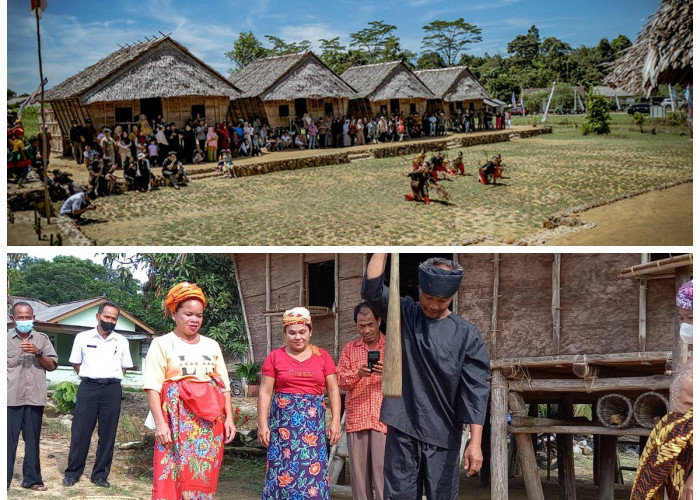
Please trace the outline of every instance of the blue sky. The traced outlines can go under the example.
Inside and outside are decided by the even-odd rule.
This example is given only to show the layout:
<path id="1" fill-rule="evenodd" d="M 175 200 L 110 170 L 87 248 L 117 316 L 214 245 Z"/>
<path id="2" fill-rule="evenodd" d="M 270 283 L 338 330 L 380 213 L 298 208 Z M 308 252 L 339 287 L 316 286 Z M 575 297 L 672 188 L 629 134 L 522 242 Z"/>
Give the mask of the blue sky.
<path id="1" fill-rule="evenodd" d="M 289 41 L 310 40 L 316 49 L 319 39 L 338 37 L 346 46 L 349 41 L 348 34 L 367 27 L 368 21 L 381 20 L 397 26 L 396 33 L 403 48 L 419 53 L 424 32 L 420 27 L 436 19 L 453 20 L 461 17 L 482 29 L 483 42 L 473 45 L 469 52 L 476 55 L 500 53 L 507 56 L 507 43 L 534 24 L 539 29 L 541 38 L 556 37 L 575 47 L 596 45 L 603 36 L 611 40 L 622 33 L 634 41 L 645 20 L 658 9 L 658 0 L 588 0 L 584 1 L 522 0 L 401 0 L 279 1 L 275 0 L 227 1 L 120 0 L 116 2 L 88 0 L 47 0 L 48 7 L 41 21 L 43 68 L 50 88 L 116 50 L 119 44 L 131 43 L 162 31 L 167 33 L 212 67 L 227 76 L 232 64 L 223 54 L 231 49 L 240 31 L 252 31 L 262 42 L 266 33 Z M 7 86 L 18 93 L 29 92 L 39 83 L 37 56 L 35 19 L 29 13 L 29 0 L 7 0 L 8 52 Z"/>

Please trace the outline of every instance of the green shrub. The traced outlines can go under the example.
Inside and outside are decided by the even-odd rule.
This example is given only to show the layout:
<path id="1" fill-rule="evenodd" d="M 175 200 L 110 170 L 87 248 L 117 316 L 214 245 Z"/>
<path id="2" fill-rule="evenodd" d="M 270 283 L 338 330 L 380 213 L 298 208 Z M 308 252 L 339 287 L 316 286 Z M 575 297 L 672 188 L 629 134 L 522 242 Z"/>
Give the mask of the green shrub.
<path id="1" fill-rule="evenodd" d="M 591 91 L 588 96 L 588 105 L 586 113 L 586 123 L 590 125 L 591 131 L 596 133 L 599 135 L 610 133 L 610 125 L 611 119 L 609 111 L 610 107 L 608 101 L 603 96 L 597 95 L 593 95 Z"/>
<path id="2" fill-rule="evenodd" d="M 633 115 L 633 119 L 635 124 L 640 127 L 640 132 L 643 133 L 643 126 L 646 119 L 644 115 L 639 112 L 635 112 Z"/>
<path id="3" fill-rule="evenodd" d="M 242 363 L 237 367 L 235 371 L 236 375 L 239 379 L 245 379 L 249 383 L 257 383 L 259 380 L 260 365 L 253 363 Z"/>
<path id="4" fill-rule="evenodd" d="M 68 413 L 72 413 L 77 401 L 78 386 L 71 382 L 66 381 L 58 384 L 54 390 L 52 397 L 56 403 L 56 407 L 60 411 Z"/>
<path id="5" fill-rule="evenodd" d="M 586 121 L 582 124 L 581 129 L 582 136 L 583 135 L 588 135 L 593 133 L 593 128 L 591 124 L 587 121 Z"/>
<path id="6" fill-rule="evenodd" d="M 686 121 L 686 116 L 682 111 L 677 110 L 667 114 L 667 118 L 669 122 L 672 126 L 676 126 L 684 124 Z"/>

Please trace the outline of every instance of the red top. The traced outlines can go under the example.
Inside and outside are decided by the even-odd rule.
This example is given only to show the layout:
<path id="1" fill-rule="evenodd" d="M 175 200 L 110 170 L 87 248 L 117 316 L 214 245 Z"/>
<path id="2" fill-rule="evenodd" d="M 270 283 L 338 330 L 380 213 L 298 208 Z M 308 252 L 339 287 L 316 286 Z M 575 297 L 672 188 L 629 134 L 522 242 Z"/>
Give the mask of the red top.
<path id="1" fill-rule="evenodd" d="M 299 361 L 290 356 L 283 347 L 273 350 L 266 358 L 262 366 L 261 374 L 275 379 L 274 387 L 276 392 L 298 394 L 306 394 L 323 395 L 326 385 L 325 380 L 328 375 L 336 374 L 336 368 L 332 358 L 328 352 L 313 345 L 309 345 L 313 353 L 307 360 Z"/>

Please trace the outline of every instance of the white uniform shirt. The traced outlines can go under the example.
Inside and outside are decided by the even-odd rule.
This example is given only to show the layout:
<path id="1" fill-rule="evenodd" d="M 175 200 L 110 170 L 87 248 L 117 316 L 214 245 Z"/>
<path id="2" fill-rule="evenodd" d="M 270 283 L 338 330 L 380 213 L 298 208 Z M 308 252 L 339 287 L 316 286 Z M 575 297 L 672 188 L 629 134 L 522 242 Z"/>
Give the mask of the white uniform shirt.
<path id="1" fill-rule="evenodd" d="M 95 328 L 89 330 L 78 333 L 74 340 L 69 360 L 70 364 L 80 364 L 79 377 L 84 378 L 112 378 L 123 379 L 123 368 L 132 368 L 133 364 L 129 349 L 128 339 L 114 331 L 104 340 Z"/>

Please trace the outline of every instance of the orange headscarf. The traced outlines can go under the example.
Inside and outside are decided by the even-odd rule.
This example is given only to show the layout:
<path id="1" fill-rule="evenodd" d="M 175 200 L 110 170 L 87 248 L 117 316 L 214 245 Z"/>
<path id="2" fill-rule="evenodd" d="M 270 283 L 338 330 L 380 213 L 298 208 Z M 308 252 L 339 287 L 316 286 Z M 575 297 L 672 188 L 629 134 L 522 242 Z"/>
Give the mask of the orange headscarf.
<path id="1" fill-rule="evenodd" d="M 282 319 L 283 329 L 290 325 L 297 324 L 303 324 L 311 327 L 311 317 L 310 313 L 306 308 L 302 307 L 296 307 L 291 309 L 284 312 Z"/>
<path id="2" fill-rule="evenodd" d="M 164 301 L 165 310 L 164 314 L 167 318 L 168 311 L 172 314 L 174 314 L 180 303 L 186 300 L 193 299 L 200 300 L 206 308 L 207 303 L 206 298 L 202 290 L 195 284 L 187 282 L 181 282 L 171 288 Z"/>

